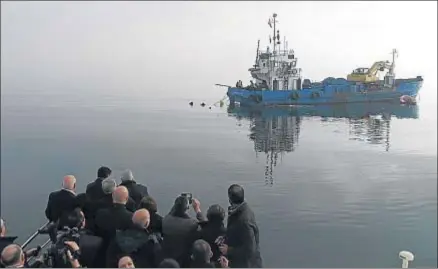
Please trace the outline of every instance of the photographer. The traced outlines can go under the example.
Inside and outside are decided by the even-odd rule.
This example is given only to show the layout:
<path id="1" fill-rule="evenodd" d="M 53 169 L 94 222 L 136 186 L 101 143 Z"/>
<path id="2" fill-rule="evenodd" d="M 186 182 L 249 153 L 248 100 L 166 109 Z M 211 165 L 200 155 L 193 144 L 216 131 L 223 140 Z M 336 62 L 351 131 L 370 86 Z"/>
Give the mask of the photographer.
<path id="1" fill-rule="evenodd" d="M 102 260 L 104 259 L 103 246 L 103 242 L 102 238 L 95 236 L 89 231 L 85 229 L 85 218 L 83 212 L 78 208 L 66 215 L 63 221 L 68 225 L 63 227 L 63 229 L 56 231 L 56 240 L 52 245 L 50 253 L 53 258 L 53 262 L 56 267 L 66 266 L 67 261 L 66 252 L 67 250 L 65 242 L 75 242 L 81 250 L 81 256 L 77 257 L 82 265 L 92 268 L 97 267 L 102 267 Z M 72 243 L 68 243 L 69 247 Z"/>
<path id="2" fill-rule="evenodd" d="M 166 258 L 173 258 L 183 267 L 187 267 L 190 262 L 190 250 L 194 241 L 199 237 L 199 221 L 205 221 L 204 217 L 201 212 L 200 207 L 200 202 L 196 199 L 193 198 L 191 194 L 182 194 L 181 196 L 177 197 L 173 206 L 169 214 L 165 216 L 162 223 L 163 239 L 163 249 Z M 197 219 L 191 218 L 187 213 L 190 207 L 191 204 L 194 210 L 195 210 Z"/>

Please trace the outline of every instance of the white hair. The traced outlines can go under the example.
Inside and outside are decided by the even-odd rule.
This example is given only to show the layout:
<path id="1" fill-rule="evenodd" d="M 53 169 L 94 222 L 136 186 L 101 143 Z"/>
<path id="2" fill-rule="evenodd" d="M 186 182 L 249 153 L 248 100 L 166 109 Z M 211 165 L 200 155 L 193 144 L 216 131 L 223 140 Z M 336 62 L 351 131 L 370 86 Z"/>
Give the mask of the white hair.
<path id="1" fill-rule="evenodd" d="M 109 194 L 113 193 L 117 185 L 116 181 L 113 179 L 109 178 L 102 180 L 102 189 L 105 194 Z"/>
<path id="2" fill-rule="evenodd" d="M 121 181 L 123 182 L 130 181 L 134 181 L 134 177 L 132 171 L 128 169 L 124 171 L 121 176 Z"/>

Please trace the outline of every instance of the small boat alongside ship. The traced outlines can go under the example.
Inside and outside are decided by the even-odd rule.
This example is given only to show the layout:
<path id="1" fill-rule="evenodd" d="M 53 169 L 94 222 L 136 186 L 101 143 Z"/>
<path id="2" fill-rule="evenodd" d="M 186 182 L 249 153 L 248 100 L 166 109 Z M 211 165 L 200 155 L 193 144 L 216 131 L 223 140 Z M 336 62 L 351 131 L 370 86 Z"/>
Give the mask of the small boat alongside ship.
<path id="1" fill-rule="evenodd" d="M 242 106 L 314 105 L 344 103 L 383 102 L 382 101 L 410 104 L 415 104 L 416 97 L 423 83 L 423 79 L 420 75 L 414 78 L 400 79 L 395 79 L 395 59 L 397 55 L 397 50 L 392 50 L 392 62 L 386 61 L 377 61 L 369 68 L 357 68 L 345 78 L 337 78 L 329 77 L 320 82 L 312 82 L 308 79 L 303 79 L 302 70 L 297 64 L 298 60 L 293 49 L 289 49 L 286 39 L 280 43 L 280 33 L 277 27 L 277 14 L 273 14 L 268 23 L 273 30 L 273 36 L 269 38 L 270 44 L 265 51 L 260 51 L 260 39 L 258 43 L 255 64 L 248 70 L 255 82 L 250 81 L 250 85 L 244 87 L 241 81 L 237 82 L 235 87 L 228 86 L 227 95 L 230 101 L 230 105 L 238 104 Z M 383 80 L 379 80 L 379 72 L 387 71 Z"/>

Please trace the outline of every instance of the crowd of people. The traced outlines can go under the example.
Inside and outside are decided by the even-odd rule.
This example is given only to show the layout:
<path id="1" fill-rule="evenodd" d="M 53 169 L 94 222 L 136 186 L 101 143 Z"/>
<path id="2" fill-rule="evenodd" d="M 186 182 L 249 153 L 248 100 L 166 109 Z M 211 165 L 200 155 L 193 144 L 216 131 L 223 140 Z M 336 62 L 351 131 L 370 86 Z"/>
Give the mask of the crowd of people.
<path id="1" fill-rule="evenodd" d="M 120 185 L 111 177 L 112 171 L 107 167 L 99 167 L 96 180 L 87 185 L 85 193 L 76 194 L 76 178 L 71 175 L 64 176 L 61 190 L 50 193 L 45 213 L 49 223 L 46 228 L 51 240 L 50 250 L 44 256 L 40 248 L 24 251 L 20 245 L 14 243 L 17 237 L 7 235 L 5 222 L 1 219 L 0 235 L 1 267 L 44 267 L 135 268 L 262 268 L 262 260 L 259 247 L 259 232 L 254 215 L 244 198 L 244 190 L 241 185 L 233 184 L 228 189 L 229 206 L 226 226 L 226 210 L 219 205 L 211 205 L 205 215 L 201 210 L 200 202 L 189 193 L 183 193 L 177 197 L 169 213 L 163 217 L 158 212 L 157 202 L 150 195 L 147 187 L 136 182 L 130 170 L 123 171 Z M 189 212 L 192 207 L 197 218 L 190 217 Z M 37 256 L 33 264 L 28 263 L 31 256 Z"/>

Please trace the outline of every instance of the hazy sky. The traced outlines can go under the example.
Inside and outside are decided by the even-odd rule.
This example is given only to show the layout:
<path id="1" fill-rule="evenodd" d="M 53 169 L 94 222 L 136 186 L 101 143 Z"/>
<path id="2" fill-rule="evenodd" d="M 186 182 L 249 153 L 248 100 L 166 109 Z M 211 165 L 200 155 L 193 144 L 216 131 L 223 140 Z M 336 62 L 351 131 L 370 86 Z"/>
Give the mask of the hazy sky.
<path id="1" fill-rule="evenodd" d="M 75 91 L 113 92 L 131 94 L 155 94 L 165 96 L 222 96 L 225 89 L 214 87 L 214 83 L 233 84 L 239 79 L 249 81 L 248 69 L 254 62 L 257 40 L 261 38 L 261 47 L 265 48 L 271 31 L 266 22 L 273 12 L 278 13 L 280 34 L 287 36 L 290 48 L 295 50 L 305 78 L 320 80 L 329 76 L 344 77 L 356 67 L 372 65 L 374 61 L 390 59 L 392 47 L 399 50 L 396 73 L 398 77 L 414 77 L 421 74 L 426 79 L 422 94 L 436 98 L 437 62 L 437 2 L 269 2 L 115 2 L 1 2 L 1 83 L 3 92 L 25 89 L 31 91 Z"/>

